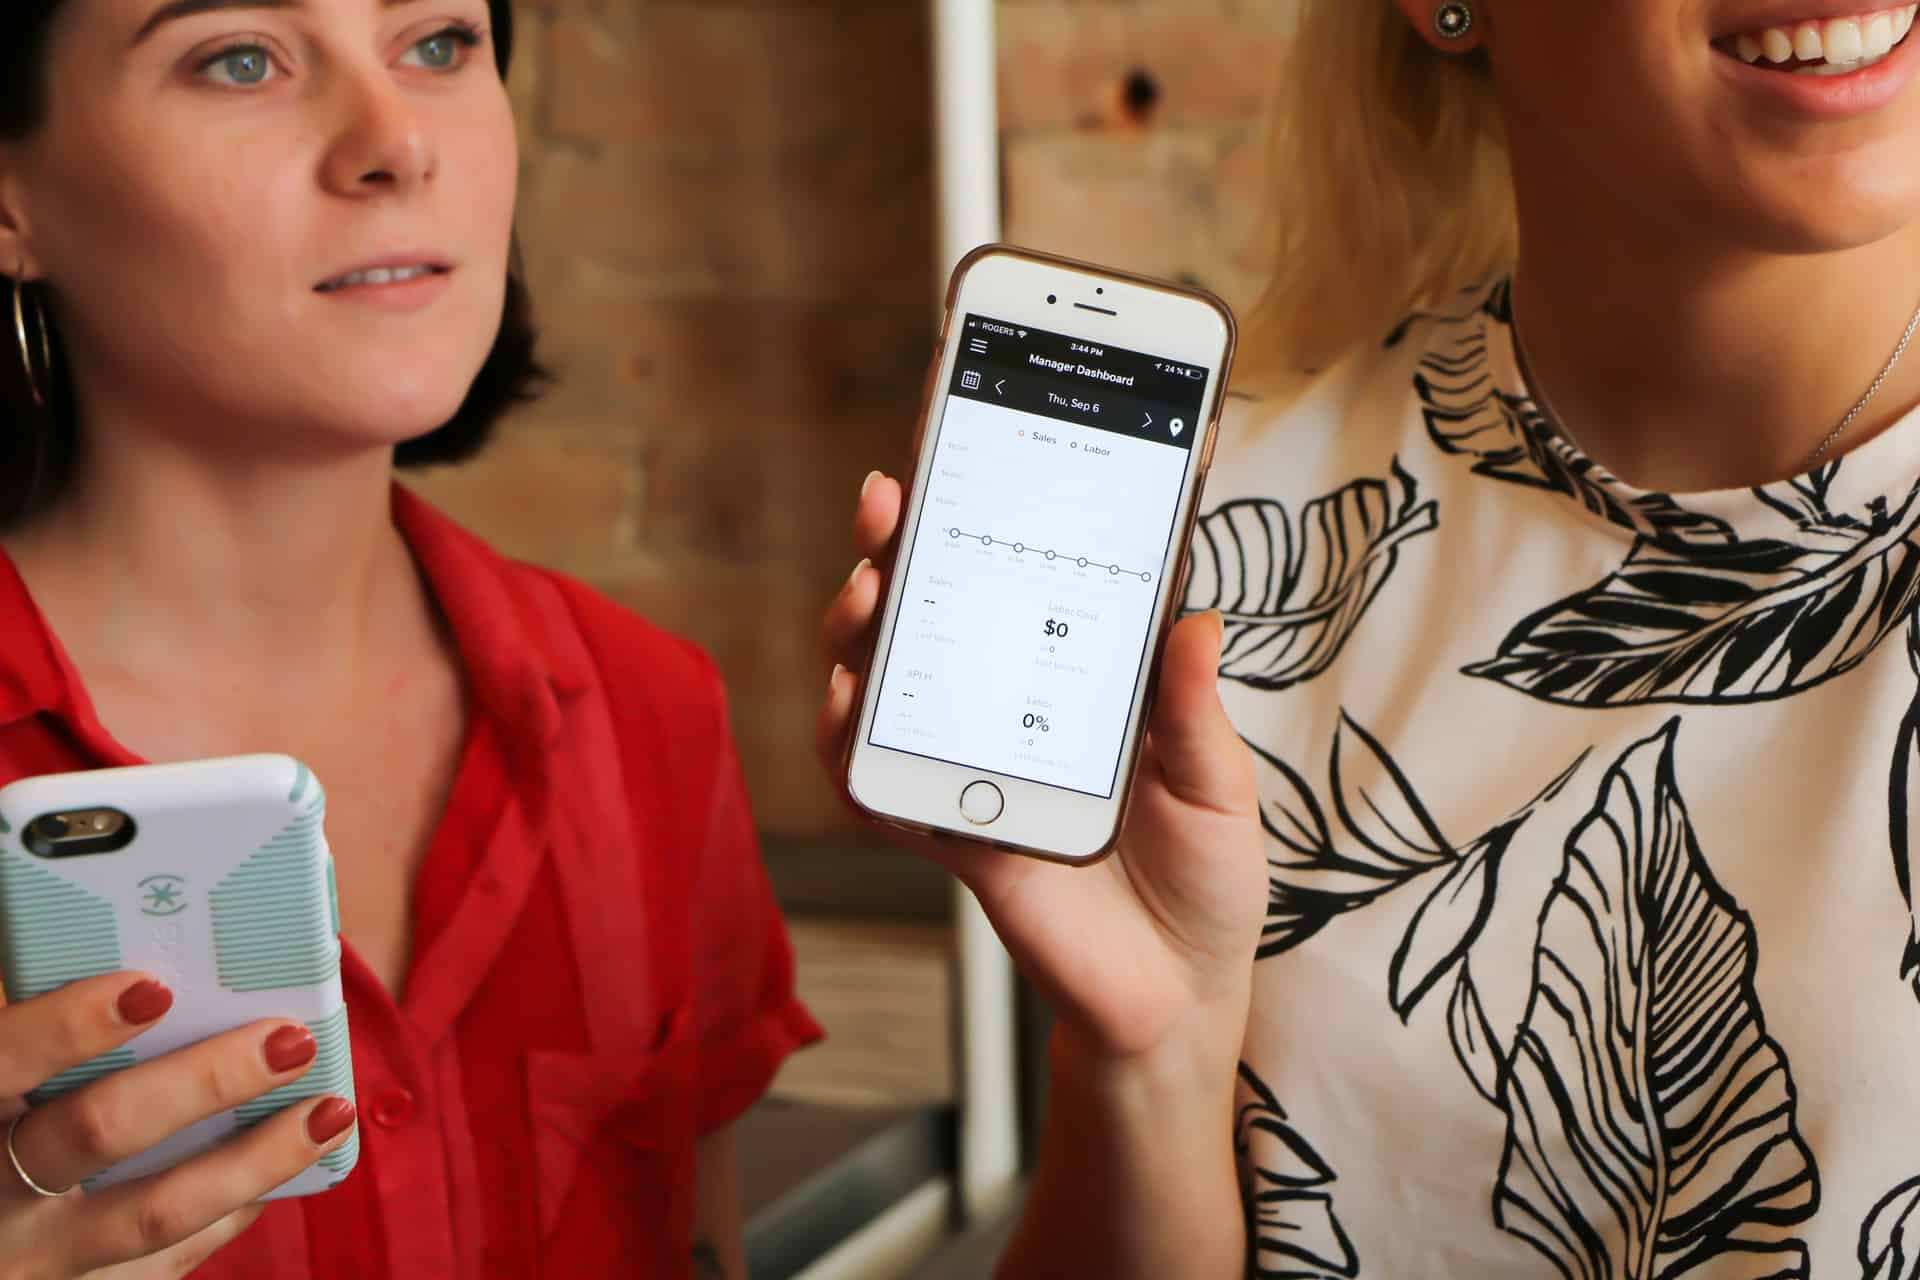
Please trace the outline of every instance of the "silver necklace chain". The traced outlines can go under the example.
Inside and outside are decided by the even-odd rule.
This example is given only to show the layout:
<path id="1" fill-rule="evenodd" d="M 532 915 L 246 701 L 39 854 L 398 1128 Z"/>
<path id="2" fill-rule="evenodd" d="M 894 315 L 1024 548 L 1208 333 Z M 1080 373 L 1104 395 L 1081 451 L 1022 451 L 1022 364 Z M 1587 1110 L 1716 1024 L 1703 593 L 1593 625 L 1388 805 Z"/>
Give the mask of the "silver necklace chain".
<path id="1" fill-rule="evenodd" d="M 1527 355 L 1519 321 L 1516 291 L 1509 285 L 1509 307 L 1510 325 L 1521 374 L 1534 401 L 1545 417 L 1550 428 L 1577 452 L 1585 453 L 1566 424 L 1565 420 L 1548 399 Z"/>
<path id="2" fill-rule="evenodd" d="M 1891 356 L 1860 398 L 1841 420 L 1823 439 L 1811 456 L 1810 464 L 1818 463 L 1828 450 L 1852 424 L 1878 392 L 1907 349 L 1920 325 L 1920 308 L 1916 308 Z"/>
<path id="3" fill-rule="evenodd" d="M 1858 400 L 1822 440 L 1809 457 L 1805 469 L 1812 469 L 1868 406 L 1878 393 L 1920 329 L 1920 306 L 1916 306 L 1892 354 Z M 1547 398 L 1527 356 L 1520 326 L 1516 294 L 1509 288 L 1509 311 L 1515 348 L 1523 374 L 1534 399 L 1558 434 L 1576 451 L 1580 447 L 1562 417 Z"/>

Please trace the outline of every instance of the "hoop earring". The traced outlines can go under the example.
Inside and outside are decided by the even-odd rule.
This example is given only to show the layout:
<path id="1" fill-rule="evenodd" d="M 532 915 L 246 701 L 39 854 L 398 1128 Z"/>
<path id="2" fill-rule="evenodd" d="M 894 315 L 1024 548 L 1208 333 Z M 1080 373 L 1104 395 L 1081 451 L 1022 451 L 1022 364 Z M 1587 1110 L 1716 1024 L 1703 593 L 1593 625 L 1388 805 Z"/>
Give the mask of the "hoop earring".
<path id="1" fill-rule="evenodd" d="M 1443 39 L 1455 41 L 1466 37 L 1474 26 L 1474 14 L 1470 5 L 1460 0 L 1450 0 L 1435 11 L 1434 26 L 1437 33 Z"/>
<path id="2" fill-rule="evenodd" d="M 32 344 L 29 338 L 24 301 L 28 285 L 23 279 L 17 278 L 12 282 L 14 328 L 30 392 L 36 406 L 44 407 L 47 402 L 34 367 Z M 51 381 L 53 367 L 49 324 L 43 304 L 36 300 L 34 307 L 36 325 L 39 331 L 42 365 Z"/>

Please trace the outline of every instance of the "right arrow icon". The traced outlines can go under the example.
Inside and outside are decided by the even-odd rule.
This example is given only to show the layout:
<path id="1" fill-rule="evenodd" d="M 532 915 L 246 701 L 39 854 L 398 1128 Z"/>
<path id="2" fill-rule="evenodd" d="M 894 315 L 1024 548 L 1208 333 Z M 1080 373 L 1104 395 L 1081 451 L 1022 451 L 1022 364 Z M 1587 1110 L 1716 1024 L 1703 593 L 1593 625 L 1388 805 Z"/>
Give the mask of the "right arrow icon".
<path id="1" fill-rule="evenodd" d="M 1153 427 L 1154 421 L 1149 411 L 1145 416 L 1145 420 L 1143 424 L 1143 429 L 1149 429 Z"/>

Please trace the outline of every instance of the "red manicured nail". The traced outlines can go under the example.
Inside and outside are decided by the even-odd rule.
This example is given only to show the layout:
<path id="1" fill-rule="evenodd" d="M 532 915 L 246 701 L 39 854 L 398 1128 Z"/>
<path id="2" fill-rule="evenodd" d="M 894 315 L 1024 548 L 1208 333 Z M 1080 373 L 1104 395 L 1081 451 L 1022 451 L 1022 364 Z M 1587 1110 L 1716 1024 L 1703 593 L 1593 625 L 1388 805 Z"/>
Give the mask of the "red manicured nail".
<path id="1" fill-rule="evenodd" d="M 141 1026 L 157 1021 L 171 1008 L 174 997 L 170 989 L 155 980 L 142 980 L 126 989 L 118 999 L 116 1007 L 120 1018 L 129 1025 Z"/>
<path id="2" fill-rule="evenodd" d="M 272 1033 L 265 1042 L 264 1055 L 269 1068 L 276 1073 L 288 1072 L 311 1063 L 317 1054 L 317 1047 L 314 1037 L 304 1026 L 283 1026 Z"/>
<path id="3" fill-rule="evenodd" d="M 309 1137 L 316 1146 L 324 1146 L 345 1131 L 355 1122 L 356 1110 L 352 1103 L 342 1098 L 334 1097 L 321 1102 L 310 1114 L 307 1123 Z"/>

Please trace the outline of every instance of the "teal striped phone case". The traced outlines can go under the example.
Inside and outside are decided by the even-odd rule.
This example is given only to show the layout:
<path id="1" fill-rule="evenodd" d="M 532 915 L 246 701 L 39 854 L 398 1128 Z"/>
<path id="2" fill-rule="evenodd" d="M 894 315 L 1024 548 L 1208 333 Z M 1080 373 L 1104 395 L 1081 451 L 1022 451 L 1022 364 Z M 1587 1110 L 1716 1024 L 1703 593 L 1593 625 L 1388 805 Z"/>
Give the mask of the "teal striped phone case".
<path id="1" fill-rule="evenodd" d="M 167 1016 L 128 1045 L 51 1079 L 29 1097 L 36 1105 L 129 1066 L 261 1018 L 288 1018 L 307 1024 L 319 1044 L 316 1063 L 304 1077 L 251 1103 L 193 1126 L 169 1141 L 88 1181 L 92 1190 L 173 1166 L 297 1101 L 321 1095 L 354 1096 L 346 1011 L 339 972 L 339 921 L 331 858 L 323 832 L 325 793 L 306 766 L 285 755 L 256 756 L 43 776 L 20 780 L 0 790 L 0 976 L 10 1000 L 28 999 L 79 979 L 128 969 L 147 970 L 167 983 L 176 997 Z M 130 842 L 115 851 L 53 857 L 29 829 L 42 815 L 114 809 L 130 817 Z M 358 1159 L 358 1135 L 266 1198 L 315 1194 L 343 1181 Z"/>

